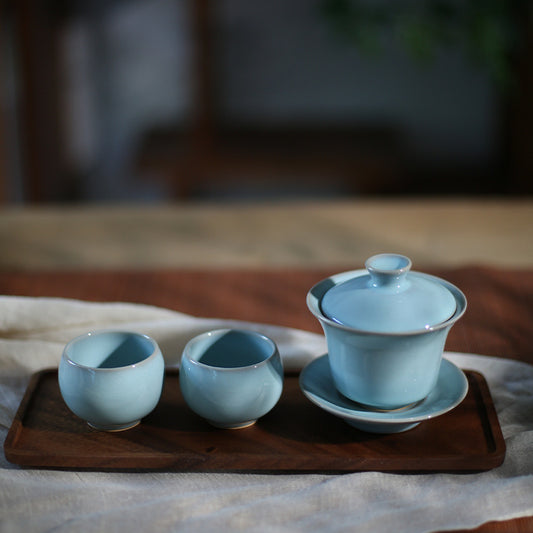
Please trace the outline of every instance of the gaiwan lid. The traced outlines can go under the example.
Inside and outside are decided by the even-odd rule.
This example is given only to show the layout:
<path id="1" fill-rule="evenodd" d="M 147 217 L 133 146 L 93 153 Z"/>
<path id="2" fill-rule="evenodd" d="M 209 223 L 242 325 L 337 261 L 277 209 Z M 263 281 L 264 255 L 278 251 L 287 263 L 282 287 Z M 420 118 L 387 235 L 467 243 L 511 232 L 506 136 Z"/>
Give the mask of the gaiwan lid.
<path id="1" fill-rule="evenodd" d="M 414 272 L 409 272 L 412 265 L 410 259 L 402 255 L 392 254 L 379 254 L 368 259 L 365 263 L 368 273 L 350 279 L 334 286 L 325 293 L 321 302 L 322 314 L 340 324 L 364 331 L 384 333 L 398 333 L 428 329 L 447 320 L 455 313 L 457 305 L 455 297 L 437 278 Z"/>

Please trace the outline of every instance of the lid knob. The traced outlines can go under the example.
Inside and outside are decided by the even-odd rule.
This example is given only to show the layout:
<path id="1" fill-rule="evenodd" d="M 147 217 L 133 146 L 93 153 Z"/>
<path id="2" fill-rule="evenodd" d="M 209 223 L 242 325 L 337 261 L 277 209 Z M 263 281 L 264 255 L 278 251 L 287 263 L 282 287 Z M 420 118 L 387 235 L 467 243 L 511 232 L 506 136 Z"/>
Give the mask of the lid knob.
<path id="1" fill-rule="evenodd" d="M 412 265 L 411 260 L 405 256 L 397 254 L 387 254 L 375 255 L 366 260 L 365 265 L 371 277 L 371 284 L 373 287 L 392 286 L 399 288 L 406 280 L 406 276 Z"/>

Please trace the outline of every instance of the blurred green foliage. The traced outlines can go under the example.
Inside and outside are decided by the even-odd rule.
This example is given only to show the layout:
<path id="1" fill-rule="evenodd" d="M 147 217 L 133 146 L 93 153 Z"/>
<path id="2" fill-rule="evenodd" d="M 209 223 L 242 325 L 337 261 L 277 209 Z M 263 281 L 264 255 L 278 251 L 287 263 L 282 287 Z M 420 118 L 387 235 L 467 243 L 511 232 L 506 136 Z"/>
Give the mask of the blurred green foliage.
<path id="1" fill-rule="evenodd" d="M 403 47 L 412 59 L 421 65 L 430 65 L 442 47 L 452 47 L 462 50 L 471 61 L 487 71 L 492 80 L 502 89 L 510 87 L 514 80 L 513 59 L 515 51 L 522 45 L 523 35 L 522 28 L 531 23 L 533 0 L 320 0 L 321 13 L 337 37 L 356 46 L 367 57 L 378 57 L 383 51 L 387 42 L 397 43 Z"/>

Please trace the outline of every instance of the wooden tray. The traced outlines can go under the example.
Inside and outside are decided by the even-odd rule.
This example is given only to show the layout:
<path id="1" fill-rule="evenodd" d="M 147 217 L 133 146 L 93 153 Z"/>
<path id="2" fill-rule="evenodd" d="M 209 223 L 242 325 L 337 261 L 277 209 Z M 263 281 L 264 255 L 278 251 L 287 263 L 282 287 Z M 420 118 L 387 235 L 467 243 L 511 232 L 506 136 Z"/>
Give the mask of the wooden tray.
<path id="1" fill-rule="evenodd" d="M 446 471 L 450 472 L 487 470 L 502 464 L 505 453 L 505 445 L 486 381 L 480 373 L 465 371 L 470 387 L 466 398 L 457 408 L 442 416 L 422 423 L 414 429 L 400 434 L 378 435 L 361 432 L 312 404 L 300 391 L 296 374 L 287 374 L 283 394 L 277 406 L 252 427 L 238 430 L 215 429 L 191 412 L 184 402 L 179 389 L 178 370 L 167 370 L 162 398 L 156 409 L 135 428 L 117 433 L 97 432 L 70 412 L 60 396 L 56 370 L 45 370 L 33 375 L 4 444 L 6 458 L 11 462 L 24 466 L 84 470 L 153 470 L 241 472 L 341 472 L 364 471 L 425 472 Z"/>

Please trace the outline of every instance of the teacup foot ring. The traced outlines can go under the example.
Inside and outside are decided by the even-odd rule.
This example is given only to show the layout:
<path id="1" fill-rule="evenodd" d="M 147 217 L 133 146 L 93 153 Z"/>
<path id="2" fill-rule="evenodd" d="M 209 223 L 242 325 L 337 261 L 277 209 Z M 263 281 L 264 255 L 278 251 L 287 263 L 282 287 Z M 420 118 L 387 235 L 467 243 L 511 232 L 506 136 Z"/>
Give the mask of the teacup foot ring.
<path id="1" fill-rule="evenodd" d="M 88 425 L 93 429 L 98 431 L 115 432 L 125 431 L 133 428 L 139 425 L 141 421 L 137 419 L 137 421 L 123 425 L 109 425 L 101 426 L 97 425 L 87 422 Z"/>
<path id="2" fill-rule="evenodd" d="M 207 421 L 213 426 L 220 429 L 241 429 L 249 427 L 255 424 L 257 420 L 253 420 L 234 424 L 223 424 L 209 420 Z"/>

